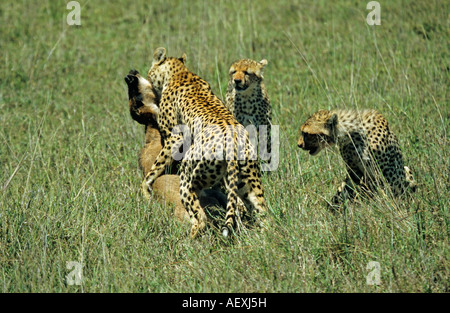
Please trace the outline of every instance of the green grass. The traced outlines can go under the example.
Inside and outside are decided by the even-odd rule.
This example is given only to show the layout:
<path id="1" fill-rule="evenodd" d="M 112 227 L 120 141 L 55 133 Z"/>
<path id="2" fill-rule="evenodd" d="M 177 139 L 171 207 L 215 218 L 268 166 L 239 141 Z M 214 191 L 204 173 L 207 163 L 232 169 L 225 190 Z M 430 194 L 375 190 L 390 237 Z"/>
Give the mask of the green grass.
<path id="1" fill-rule="evenodd" d="M 293 4 L 288 1 L 135 1 L 81 1 L 81 26 L 67 26 L 66 1 L 2 1 L 0 5 L 1 41 L 0 88 L 0 292 L 449 292 L 449 94 L 449 6 L 447 1 L 381 1 L 381 26 L 367 26 L 365 1 L 305 1 Z M 237 236 L 235 242 L 224 242 L 214 229 L 210 229 L 200 238 L 193 240 L 189 238 L 189 226 L 175 222 L 169 209 L 155 203 L 148 204 L 139 192 L 141 176 L 136 158 L 144 140 L 142 127 L 130 118 L 127 103 L 127 89 L 123 78 L 132 67 L 144 73 L 150 68 L 153 49 L 163 45 L 171 56 L 179 56 L 186 51 L 188 67 L 208 81 L 217 95 L 224 99 L 229 65 L 238 58 L 268 59 L 265 78 L 274 113 L 274 123 L 280 125 L 280 163 L 276 172 L 262 178 L 269 207 L 268 230 L 250 230 Z M 412 166 L 419 184 L 418 192 L 404 203 L 386 196 L 350 205 L 345 215 L 331 216 L 324 201 L 331 197 L 345 174 L 342 161 L 333 149 L 314 158 L 296 147 L 300 124 L 312 113 L 321 108 L 375 108 L 384 114 L 399 139 L 407 165 Z M 83 281 L 81 285 L 68 285 L 66 262 L 75 261 L 83 263 Z M 367 264 L 372 261 L 380 262 L 381 285 L 375 286 L 366 284 Z"/>

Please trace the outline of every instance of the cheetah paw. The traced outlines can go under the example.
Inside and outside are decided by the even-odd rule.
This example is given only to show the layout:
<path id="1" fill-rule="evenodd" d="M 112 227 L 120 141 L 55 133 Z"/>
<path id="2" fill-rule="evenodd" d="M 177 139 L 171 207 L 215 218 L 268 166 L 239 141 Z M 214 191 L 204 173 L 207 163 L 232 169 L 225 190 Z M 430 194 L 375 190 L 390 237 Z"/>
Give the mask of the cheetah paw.
<path id="1" fill-rule="evenodd" d="M 193 238 L 197 237 L 199 232 L 199 228 L 198 225 L 192 225 L 191 230 L 191 238 Z"/>
<path id="2" fill-rule="evenodd" d="M 144 180 L 141 185 L 141 189 L 144 195 L 144 196 L 148 201 L 151 197 L 151 190 L 150 185 L 148 181 Z"/>

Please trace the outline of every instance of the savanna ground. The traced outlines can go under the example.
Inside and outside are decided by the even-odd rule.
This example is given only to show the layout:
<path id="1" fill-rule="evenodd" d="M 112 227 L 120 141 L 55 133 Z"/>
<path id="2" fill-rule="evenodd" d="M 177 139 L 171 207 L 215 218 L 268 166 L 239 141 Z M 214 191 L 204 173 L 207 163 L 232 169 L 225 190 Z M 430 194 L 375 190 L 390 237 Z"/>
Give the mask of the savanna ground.
<path id="1" fill-rule="evenodd" d="M 367 26 L 367 1 L 137 1 L 81 1 L 81 26 L 69 26 L 66 22 L 68 1 L 1 1 L 0 130 L 0 292 L 449 292 L 449 286 L 449 78 L 449 1 L 381 1 L 381 26 Z M 140 192 L 141 175 L 136 158 L 144 140 L 142 126 L 131 120 L 127 105 L 127 89 L 123 78 L 133 67 L 144 73 L 150 68 L 153 49 L 164 46 L 170 55 L 179 56 L 186 51 L 188 67 L 209 82 L 217 95 L 224 99 L 229 65 L 238 58 L 268 59 L 265 78 L 274 113 L 274 123 L 280 125 L 280 163 L 276 171 L 263 177 L 269 212 L 267 230 L 252 229 L 236 236 L 234 242 L 224 241 L 217 230 L 210 227 L 202 237 L 192 240 L 189 236 L 189 225 L 175 222 L 169 208 L 145 201 Z M 406 162 L 414 171 L 420 188 L 409 200 L 401 202 L 385 194 L 350 205 L 345 214 L 331 215 L 326 206 L 345 174 L 342 162 L 334 149 L 313 158 L 296 146 L 300 125 L 311 113 L 322 108 L 376 108 L 385 115 L 399 139 Z M 66 267 L 71 260 L 82 264 L 82 285 L 69 285 L 66 276 L 72 271 Z M 366 280 L 374 270 L 367 268 L 369 262 L 379 262 L 380 285 L 369 285 Z"/>

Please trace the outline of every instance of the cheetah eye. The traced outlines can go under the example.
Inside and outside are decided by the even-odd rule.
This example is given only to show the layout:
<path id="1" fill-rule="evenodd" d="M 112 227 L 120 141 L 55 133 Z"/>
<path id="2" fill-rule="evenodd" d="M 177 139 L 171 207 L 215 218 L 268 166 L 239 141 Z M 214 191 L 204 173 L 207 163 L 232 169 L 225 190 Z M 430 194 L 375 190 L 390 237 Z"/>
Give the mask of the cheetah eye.
<path id="1" fill-rule="evenodd" d="M 242 72 L 245 74 L 243 75 L 248 75 L 250 74 L 246 71 Z"/>

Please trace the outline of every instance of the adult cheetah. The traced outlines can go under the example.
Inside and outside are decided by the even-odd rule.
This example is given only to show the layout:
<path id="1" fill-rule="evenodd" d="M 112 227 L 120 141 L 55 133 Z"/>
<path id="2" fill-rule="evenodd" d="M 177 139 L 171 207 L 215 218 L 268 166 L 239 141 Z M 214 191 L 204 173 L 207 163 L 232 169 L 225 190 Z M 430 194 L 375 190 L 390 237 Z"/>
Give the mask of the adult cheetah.
<path id="1" fill-rule="evenodd" d="M 153 85 L 156 93 L 160 97 L 159 114 L 158 122 L 164 143 L 163 147 L 150 171 L 143 182 L 143 191 L 149 196 L 153 182 L 178 155 L 180 148 L 184 147 L 185 139 L 191 137 L 194 143 L 185 150 L 181 161 L 180 174 L 180 197 L 191 218 L 191 236 L 195 237 L 205 226 L 206 217 L 203 209 L 199 204 L 198 195 L 202 190 L 221 182 L 224 177 L 228 193 L 227 198 L 227 209 L 225 225 L 222 229 L 222 234 L 227 237 L 234 224 L 238 196 L 243 200 L 249 211 L 261 216 L 266 210 L 259 163 L 256 156 L 255 148 L 251 145 L 247 131 L 236 120 L 220 99 L 214 95 L 208 83 L 195 74 L 189 71 L 185 65 L 186 55 L 179 58 L 167 57 L 165 48 L 157 48 L 154 53 L 152 66 L 148 73 L 148 78 Z"/>
<path id="2" fill-rule="evenodd" d="M 129 106 L 129 111 L 132 118 L 139 123 L 145 125 L 145 145 L 141 150 L 139 156 L 139 165 L 145 177 L 150 170 L 162 148 L 162 140 L 157 122 L 159 110 L 159 100 L 153 91 L 153 86 L 135 70 L 131 70 L 124 80 L 128 84 Z M 177 170 L 176 161 L 170 167 L 165 169 L 165 173 L 157 178 L 153 186 L 153 191 L 156 197 L 160 202 L 174 207 L 174 217 L 181 222 L 184 221 L 189 221 L 189 215 L 181 202 L 179 192 L 180 179 Z M 226 208 L 226 196 L 221 192 L 217 190 L 208 189 L 203 191 L 199 196 L 200 205 L 213 217 L 213 221 Z"/>
<path id="3" fill-rule="evenodd" d="M 322 149 L 336 144 L 345 163 L 348 175 L 347 179 L 342 183 L 332 201 L 333 205 L 339 206 L 345 198 L 352 200 L 355 195 L 355 189 L 362 189 L 372 192 L 375 186 L 380 186 L 384 178 L 395 196 L 400 196 L 410 189 L 414 191 L 416 186 L 410 169 L 404 165 L 401 151 L 396 137 L 390 128 L 387 121 L 379 112 L 372 110 L 355 111 L 351 110 L 320 110 L 312 115 L 301 127 L 301 135 L 298 141 L 298 145 L 301 149 L 309 151 L 310 155 L 317 155 Z"/>

